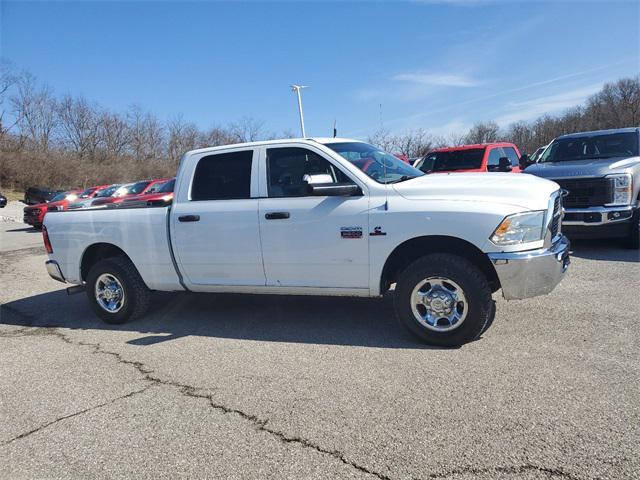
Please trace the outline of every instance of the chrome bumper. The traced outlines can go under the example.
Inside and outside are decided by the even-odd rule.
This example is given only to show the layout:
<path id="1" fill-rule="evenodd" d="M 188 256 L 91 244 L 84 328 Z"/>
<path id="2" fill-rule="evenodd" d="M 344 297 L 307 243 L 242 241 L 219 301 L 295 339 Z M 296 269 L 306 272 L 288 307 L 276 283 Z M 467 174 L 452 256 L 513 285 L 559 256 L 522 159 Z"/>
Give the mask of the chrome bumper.
<path id="1" fill-rule="evenodd" d="M 61 282 L 66 283 L 64 276 L 57 262 L 53 260 L 48 260 L 45 264 L 47 271 L 51 278 Z"/>
<path id="2" fill-rule="evenodd" d="M 570 243 L 566 237 L 562 236 L 556 243 L 549 248 L 521 252 L 499 253 L 487 254 L 494 266 L 499 278 L 504 298 L 507 300 L 528 298 L 546 294 L 552 291 L 562 279 L 570 263 L 569 253 Z"/>
<path id="3" fill-rule="evenodd" d="M 564 217 L 562 221 L 562 225 L 573 226 L 598 226 L 630 221 L 633 215 L 635 206 L 619 206 L 615 207 L 599 207 L 577 208 L 564 208 Z"/>

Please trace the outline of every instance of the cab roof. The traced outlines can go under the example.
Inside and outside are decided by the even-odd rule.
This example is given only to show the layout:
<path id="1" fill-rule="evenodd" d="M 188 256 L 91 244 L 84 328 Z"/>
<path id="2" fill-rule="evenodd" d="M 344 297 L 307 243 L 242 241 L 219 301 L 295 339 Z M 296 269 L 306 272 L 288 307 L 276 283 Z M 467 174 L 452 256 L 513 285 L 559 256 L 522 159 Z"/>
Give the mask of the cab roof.
<path id="1" fill-rule="evenodd" d="M 559 136 L 558 138 L 566 139 L 567 138 L 577 138 L 598 135 L 604 135 L 620 133 L 636 133 L 640 132 L 640 127 L 627 127 L 629 128 L 624 128 L 601 130 L 573 133 Z"/>
<path id="2" fill-rule="evenodd" d="M 271 140 L 258 141 L 224 145 L 212 147 L 208 147 L 192 150 L 186 153 L 189 154 L 197 154 L 232 148 L 248 148 L 265 145 L 278 145 L 290 143 L 301 143 L 312 144 L 314 143 L 325 144 L 349 142 L 365 143 L 361 141 L 353 139 L 336 137 L 309 137 L 307 138 L 290 138 Z"/>
<path id="3" fill-rule="evenodd" d="M 432 152 L 443 152 L 465 150 L 470 149 L 474 149 L 485 148 L 495 146 L 516 146 L 512 143 L 508 142 L 489 142 L 491 143 L 471 144 L 463 145 L 451 147 L 447 147 L 435 148 L 429 151 Z"/>

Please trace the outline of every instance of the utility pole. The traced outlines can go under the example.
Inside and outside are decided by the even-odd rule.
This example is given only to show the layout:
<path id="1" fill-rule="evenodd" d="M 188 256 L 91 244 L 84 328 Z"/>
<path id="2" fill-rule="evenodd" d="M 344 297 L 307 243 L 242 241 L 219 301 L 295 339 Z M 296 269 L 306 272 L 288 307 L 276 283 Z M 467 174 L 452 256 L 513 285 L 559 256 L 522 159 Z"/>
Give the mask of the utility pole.
<path id="1" fill-rule="evenodd" d="M 295 85 L 291 85 L 292 92 L 295 92 L 297 95 L 298 107 L 299 111 L 300 123 L 301 128 L 302 138 L 306 138 L 305 128 L 301 96 L 301 90 L 304 88 L 308 88 L 308 86 L 301 85 L 297 85 L 293 84 Z"/>

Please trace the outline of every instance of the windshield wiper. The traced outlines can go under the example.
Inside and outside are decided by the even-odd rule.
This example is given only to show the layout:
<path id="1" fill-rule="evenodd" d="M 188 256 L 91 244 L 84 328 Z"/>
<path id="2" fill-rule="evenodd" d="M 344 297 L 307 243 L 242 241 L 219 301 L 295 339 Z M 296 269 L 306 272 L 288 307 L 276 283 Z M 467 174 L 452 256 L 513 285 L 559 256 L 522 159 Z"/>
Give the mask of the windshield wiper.
<path id="1" fill-rule="evenodd" d="M 410 175 L 404 175 L 397 179 L 392 181 L 386 182 L 384 183 L 389 184 L 397 183 L 401 182 L 415 178 L 419 177 L 418 176 Z"/>

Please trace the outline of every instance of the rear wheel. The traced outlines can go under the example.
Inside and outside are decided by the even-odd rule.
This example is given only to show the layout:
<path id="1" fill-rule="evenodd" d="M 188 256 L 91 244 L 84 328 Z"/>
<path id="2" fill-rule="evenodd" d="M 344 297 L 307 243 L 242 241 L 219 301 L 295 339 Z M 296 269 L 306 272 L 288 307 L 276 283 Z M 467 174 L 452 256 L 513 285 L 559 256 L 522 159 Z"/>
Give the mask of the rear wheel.
<path id="1" fill-rule="evenodd" d="M 431 254 L 416 260 L 399 275 L 394 298 L 396 315 L 401 324 L 427 343 L 440 346 L 458 346 L 477 339 L 489 325 L 495 310 L 490 287 L 484 274 L 467 259 L 452 254 Z"/>
<path id="2" fill-rule="evenodd" d="M 134 319 L 143 316 L 148 309 L 150 301 L 150 292 L 133 264 L 128 258 L 122 256 L 114 257 L 98 261 L 90 270 L 87 276 L 86 291 L 88 298 L 95 313 L 105 322 L 113 324 L 121 324 L 130 319 Z"/>

